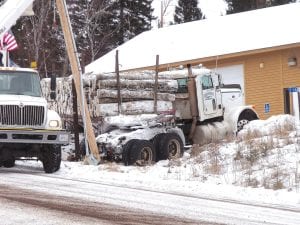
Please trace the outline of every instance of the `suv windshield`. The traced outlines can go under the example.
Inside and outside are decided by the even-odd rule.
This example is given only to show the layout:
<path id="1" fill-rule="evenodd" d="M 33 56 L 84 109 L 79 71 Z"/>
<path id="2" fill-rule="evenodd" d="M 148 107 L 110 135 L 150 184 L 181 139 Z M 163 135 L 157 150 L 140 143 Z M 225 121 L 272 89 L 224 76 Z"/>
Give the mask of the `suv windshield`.
<path id="1" fill-rule="evenodd" d="M 40 81 L 37 73 L 24 71 L 0 71 L 0 94 L 2 95 L 6 94 L 17 95 L 27 95 L 37 97 L 41 97 Z"/>

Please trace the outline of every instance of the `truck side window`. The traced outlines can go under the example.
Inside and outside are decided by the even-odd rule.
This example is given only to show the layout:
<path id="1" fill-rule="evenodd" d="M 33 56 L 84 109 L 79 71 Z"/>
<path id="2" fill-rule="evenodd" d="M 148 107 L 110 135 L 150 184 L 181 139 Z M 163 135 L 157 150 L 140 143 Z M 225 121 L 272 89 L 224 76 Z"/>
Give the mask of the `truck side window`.
<path id="1" fill-rule="evenodd" d="M 212 76 L 208 76 L 204 75 L 201 79 L 202 87 L 203 90 L 210 89 L 212 89 L 214 87 L 213 84 L 211 77 Z"/>
<path id="2" fill-rule="evenodd" d="M 177 79 L 178 87 L 178 91 L 176 92 L 181 93 L 186 93 L 188 92 L 187 83 L 187 78 L 179 78 L 181 79 Z"/>

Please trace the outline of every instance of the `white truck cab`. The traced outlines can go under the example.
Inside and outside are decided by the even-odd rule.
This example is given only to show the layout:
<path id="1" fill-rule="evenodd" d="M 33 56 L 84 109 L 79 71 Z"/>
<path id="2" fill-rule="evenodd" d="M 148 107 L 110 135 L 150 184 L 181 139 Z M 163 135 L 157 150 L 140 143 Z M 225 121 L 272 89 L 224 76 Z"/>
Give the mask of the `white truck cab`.
<path id="1" fill-rule="evenodd" d="M 48 109 L 47 102 L 42 96 L 40 84 L 40 79 L 38 74 L 35 70 L 22 68 L 0 67 L 0 165 L 7 167 L 13 167 L 16 159 L 36 157 L 42 161 L 46 173 L 51 173 L 59 170 L 61 159 L 61 145 L 69 143 L 69 133 L 62 129 L 62 121 L 59 115 L 54 111 Z"/>

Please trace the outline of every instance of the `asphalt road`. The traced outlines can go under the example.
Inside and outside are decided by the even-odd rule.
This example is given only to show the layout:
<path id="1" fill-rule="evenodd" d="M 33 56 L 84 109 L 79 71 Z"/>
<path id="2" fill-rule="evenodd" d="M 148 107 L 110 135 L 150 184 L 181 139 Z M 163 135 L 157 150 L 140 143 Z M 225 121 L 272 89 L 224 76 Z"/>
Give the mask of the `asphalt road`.
<path id="1" fill-rule="evenodd" d="M 43 225 L 54 224 L 163 224 L 260 224 L 278 224 L 291 225 L 300 224 L 300 209 L 284 208 L 279 206 L 246 204 L 241 202 L 203 198 L 196 196 L 183 195 L 142 189 L 98 182 L 66 179 L 55 175 L 49 175 L 45 174 L 41 171 L 27 169 L 27 170 L 10 169 L 0 168 L 0 224 L 8 225 L 13 224 Z"/>

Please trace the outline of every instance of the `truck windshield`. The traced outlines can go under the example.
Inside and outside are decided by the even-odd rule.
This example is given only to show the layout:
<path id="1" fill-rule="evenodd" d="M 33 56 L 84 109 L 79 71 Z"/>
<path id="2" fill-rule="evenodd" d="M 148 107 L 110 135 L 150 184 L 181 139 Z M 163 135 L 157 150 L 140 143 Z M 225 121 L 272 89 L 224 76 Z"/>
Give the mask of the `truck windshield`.
<path id="1" fill-rule="evenodd" d="M 11 95 L 27 95 L 37 97 L 41 97 L 41 93 L 40 82 L 38 74 L 33 72 L 21 71 L 0 71 L 0 94 L 2 95 L 6 94 Z"/>

